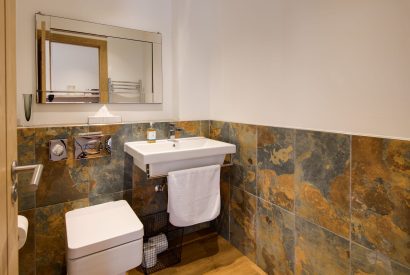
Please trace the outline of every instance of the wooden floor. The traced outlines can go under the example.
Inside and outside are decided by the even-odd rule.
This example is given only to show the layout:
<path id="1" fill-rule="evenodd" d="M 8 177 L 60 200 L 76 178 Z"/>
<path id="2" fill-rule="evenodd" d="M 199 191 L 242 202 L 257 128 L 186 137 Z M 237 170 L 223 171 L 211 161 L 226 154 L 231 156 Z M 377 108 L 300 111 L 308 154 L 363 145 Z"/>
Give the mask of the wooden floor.
<path id="1" fill-rule="evenodd" d="M 215 274 L 249 275 L 258 274 L 266 274 L 255 264 L 220 236 L 211 236 L 211 237 L 196 241 L 184 246 L 182 252 L 182 260 L 180 264 L 160 271 L 154 274 L 163 275 L 169 275 L 176 274 L 180 275 Z M 133 270 L 126 273 L 129 275 L 137 275 L 144 274 L 139 271 Z"/>

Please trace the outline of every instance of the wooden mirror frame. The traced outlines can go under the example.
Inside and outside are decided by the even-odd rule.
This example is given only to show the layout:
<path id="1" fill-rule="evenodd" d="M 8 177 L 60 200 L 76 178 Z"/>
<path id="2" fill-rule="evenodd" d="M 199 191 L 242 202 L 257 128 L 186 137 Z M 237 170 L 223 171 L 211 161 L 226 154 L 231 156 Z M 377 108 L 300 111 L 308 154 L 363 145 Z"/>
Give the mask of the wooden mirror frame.
<path id="1" fill-rule="evenodd" d="M 48 30 L 46 30 L 46 21 L 41 21 L 41 29 L 37 29 L 37 33 L 36 37 L 37 41 L 37 50 L 38 66 L 38 81 L 37 102 L 42 103 L 47 103 L 46 78 L 46 39 L 50 42 L 54 42 L 74 45 L 98 48 L 99 56 L 99 103 L 104 104 L 108 103 L 108 80 L 107 47 L 107 41 L 105 40 L 96 39 L 58 33 L 52 33 Z"/>

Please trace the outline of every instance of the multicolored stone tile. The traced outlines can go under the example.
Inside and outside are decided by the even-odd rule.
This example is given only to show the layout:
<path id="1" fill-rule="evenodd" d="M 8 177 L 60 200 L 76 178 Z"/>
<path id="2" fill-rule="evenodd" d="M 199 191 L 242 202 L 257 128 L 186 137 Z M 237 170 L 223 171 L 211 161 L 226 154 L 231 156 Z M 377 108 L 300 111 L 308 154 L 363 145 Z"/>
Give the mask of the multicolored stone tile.
<path id="1" fill-rule="evenodd" d="M 124 143 L 129 141 L 133 141 L 135 139 L 133 138 L 132 125 L 130 124 L 113 124 L 109 125 L 100 125 L 90 126 L 89 129 L 90 132 L 101 132 L 105 135 L 111 135 L 111 139 L 112 143 L 111 148 L 111 157 L 117 157 L 121 158 L 124 154 Z"/>
<path id="2" fill-rule="evenodd" d="M 258 202 L 256 228 L 256 234 L 257 238 L 256 243 L 256 264 L 269 274 L 294 274 L 294 247 L 295 241 L 294 239 L 295 215 L 267 202 L 259 198 Z"/>
<path id="3" fill-rule="evenodd" d="M 218 232 L 270 274 L 292 274 L 294 262 L 296 274 L 347 274 L 349 266 L 349 242 L 344 238 L 349 236 L 350 217 L 349 178 L 350 138 L 344 135 L 268 127 L 217 121 L 188 121 L 178 123 L 178 127 L 187 129 L 181 136 L 205 136 L 222 141 L 236 143 L 238 152 L 234 160 L 235 166 L 223 168 L 221 174 L 221 214 L 213 223 Z M 45 167 L 43 177 L 37 194 L 24 191 L 24 184 L 30 181 L 31 173 L 20 175 L 19 209 L 21 214 L 27 217 L 32 228 L 24 248 L 20 252 L 20 274 L 61 274 L 65 272 L 65 236 L 64 213 L 72 209 L 122 199 L 127 200 L 139 216 L 167 210 L 167 192 L 154 192 L 154 185 L 163 183 L 164 179 L 147 180 L 145 173 L 134 166 L 132 158 L 123 152 L 123 145 L 125 141 L 146 140 L 147 123 L 126 124 L 67 127 L 27 128 L 18 129 L 19 164 L 43 163 Z M 352 141 L 352 216 L 351 274 L 409 274 L 410 242 L 409 232 L 410 170 L 410 141 L 405 141 L 353 136 Z M 109 158 L 74 161 L 73 136 L 90 131 L 100 131 L 113 136 L 113 155 Z M 56 138 L 68 138 L 68 159 L 60 162 L 48 161 L 48 140 Z M 158 139 L 168 138 L 169 122 L 154 123 Z M 296 212 L 296 230 L 293 223 L 295 216 L 284 209 Z M 189 229 L 194 230 L 210 225 L 205 223 Z M 251 194 L 258 194 L 259 199 Z"/>
<path id="4" fill-rule="evenodd" d="M 157 139 L 167 139 L 169 135 L 169 122 L 155 122 L 153 125 L 153 126 L 156 130 L 156 135 Z"/>
<path id="5" fill-rule="evenodd" d="M 206 137 L 209 138 L 210 134 L 210 121 L 208 120 L 201 120 L 200 123 L 200 136 Z"/>
<path id="6" fill-rule="evenodd" d="M 97 196 L 103 194 L 107 194 L 119 192 L 124 190 L 131 189 L 130 183 L 125 181 L 124 174 L 124 159 L 113 157 L 105 157 L 107 158 L 93 159 L 88 161 L 90 180 L 90 187 L 89 196 L 92 197 Z"/>
<path id="7" fill-rule="evenodd" d="M 128 187 L 131 189 L 132 189 L 133 183 L 133 171 L 134 161 L 132 156 L 126 153 L 125 152 L 124 159 L 124 186 Z"/>
<path id="8" fill-rule="evenodd" d="M 36 192 L 30 189 L 29 186 L 30 183 L 32 178 L 32 173 L 19 173 L 18 178 L 18 205 L 19 211 L 22 211 L 35 208 L 36 206 Z"/>
<path id="9" fill-rule="evenodd" d="M 256 224 L 257 198 L 251 194 L 241 189 L 231 186 L 230 198 L 230 242 L 244 254 L 254 262 L 256 262 Z"/>
<path id="10" fill-rule="evenodd" d="M 146 141 L 147 139 L 147 130 L 150 126 L 150 124 L 148 123 L 134 123 L 131 125 L 132 129 L 132 140 L 130 141 Z"/>
<path id="11" fill-rule="evenodd" d="M 330 274 L 335 275 L 342 274 L 344 275 L 349 273 L 349 264 L 350 260 L 349 251 L 349 241 L 327 230 L 296 216 L 296 235 L 295 258 L 295 274 Z"/>
<path id="12" fill-rule="evenodd" d="M 131 207 L 132 203 L 132 190 L 126 190 L 121 192 L 99 195 L 94 197 L 90 197 L 89 200 L 90 205 L 96 205 L 108 202 L 122 200 L 126 200 Z"/>
<path id="13" fill-rule="evenodd" d="M 114 124 L 116 125 L 98 126 L 90 126 L 90 131 L 96 132 L 99 131 L 106 135 L 111 135 L 112 143 L 111 156 L 97 159 L 93 159 L 87 160 L 89 169 L 90 181 L 90 197 L 96 196 L 102 194 L 114 193 L 126 190 L 133 188 L 132 187 L 130 182 L 125 181 L 125 161 L 124 143 L 128 141 L 132 140 L 132 128 L 130 124 Z"/>
<path id="14" fill-rule="evenodd" d="M 85 133 L 89 132 L 88 126 L 73 126 L 71 127 L 43 127 L 35 128 L 35 144 L 36 162 L 40 161 L 46 164 L 49 160 L 49 141 L 53 139 L 68 139 L 67 152 L 67 159 L 65 162 L 70 165 L 74 160 L 74 137 L 81 133 Z"/>
<path id="15" fill-rule="evenodd" d="M 57 204 L 35 209 L 35 217 L 36 221 L 35 230 L 36 258 L 36 274 L 57 275 L 66 273 L 65 254 L 66 249 L 65 246 L 66 239 L 65 218 L 65 213 L 71 210 L 88 206 L 88 199 L 84 199 L 80 200 L 65 203 Z"/>
<path id="16" fill-rule="evenodd" d="M 18 154 L 18 165 L 26 165 L 35 164 L 35 128 L 20 128 L 17 130 Z M 27 173 L 20 173 L 18 177 L 19 184 L 18 201 L 19 211 L 35 208 L 35 192 L 29 189 L 29 184 L 31 180 L 32 175 L 31 171 Z"/>
<path id="17" fill-rule="evenodd" d="M 410 266 L 410 185 L 410 141 L 405 141 L 366 137 L 352 136 L 352 240 L 366 247 L 379 251 L 406 266 Z"/>
<path id="18" fill-rule="evenodd" d="M 410 268 L 408 266 L 404 266 L 395 262 L 391 261 L 392 274 L 395 275 L 406 275 L 410 274 Z M 383 273 L 378 273 L 381 274 Z"/>
<path id="19" fill-rule="evenodd" d="M 374 275 L 383 274 L 404 274 L 410 274 L 410 269 L 393 261 L 386 256 L 376 251 L 374 251 L 352 242 L 351 247 L 351 274 L 357 275 L 362 274 L 376 274 Z"/>
<path id="20" fill-rule="evenodd" d="M 351 274 L 375 274 L 375 266 L 377 259 L 377 254 L 376 252 L 361 246 L 354 243 L 352 243 L 351 246 Z"/>
<path id="21" fill-rule="evenodd" d="M 264 199 L 282 207 L 290 211 L 294 211 L 294 172 L 295 168 L 294 163 L 294 152 L 295 130 L 291 129 L 269 127 L 267 126 L 257 126 L 257 160 L 258 164 L 257 177 L 257 184 L 258 196 Z"/>
<path id="22" fill-rule="evenodd" d="M 132 207 L 138 216 L 142 216 L 152 214 L 158 212 L 167 210 L 167 191 L 159 192 L 155 192 L 155 185 L 160 184 L 165 184 L 166 178 L 147 179 L 146 175 L 142 170 L 135 166 L 134 165 L 133 180 Z"/>
<path id="23" fill-rule="evenodd" d="M 36 195 L 36 206 L 40 207 L 58 203 L 81 199 L 88 197 L 89 179 L 87 165 L 81 162 L 74 160 L 73 144 L 74 136 L 79 133 L 88 131 L 88 127 L 78 126 L 80 127 L 61 127 L 35 128 L 36 138 L 35 151 L 36 159 L 36 163 L 42 163 L 44 167 L 42 175 Z M 53 139 L 68 139 L 67 153 L 68 157 L 67 160 L 57 161 L 49 161 L 49 141 Z"/>
<path id="24" fill-rule="evenodd" d="M 296 155 L 295 164 L 295 181 L 296 201 L 295 206 L 297 215 L 303 217 L 312 222 L 328 229 L 344 237 L 349 237 L 350 225 L 350 137 L 346 135 L 329 133 L 297 130 L 296 135 L 295 151 Z"/>
<path id="25" fill-rule="evenodd" d="M 177 127 L 186 129 L 186 133 L 182 132 L 177 132 L 175 137 L 182 137 L 199 136 L 200 131 L 195 129 L 195 127 L 201 128 L 199 121 L 189 121 L 185 122 L 172 122 L 178 124 Z M 147 131 L 150 127 L 150 123 L 132 123 L 132 141 L 143 141 L 147 140 Z M 156 140 L 164 139 L 168 139 L 169 135 L 169 122 L 154 122 L 153 127 L 156 131 Z"/>
<path id="26" fill-rule="evenodd" d="M 230 131 L 231 126 L 230 123 L 226 122 L 214 121 L 210 121 L 209 132 L 209 138 L 216 140 L 217 140 L 230 143 L 230 135 L 231 129 Z M 226 155 L 225 162 L 229 162 L 231 161 L 230 156 Z"/>
<path id="27" fill-rule="evenodd" d="M 230 142 L 230 123 L 226 122 L 216 121 L 211 121 L 210 124 L 210 133 L 209 135 L 211 139 L 220 140 L 218 141 Z"/>
<path id="28" fill-rule="evenodd" d="M 200 136 L 201 128 L 200 121 L 178 121 L 180 122 L 176 122 L 176 127 L 181 129 L 181 131 L 177 131 L 176 134 L 176 138 L 196 137 L 199 136 Z"/>
<path id="29" fill-rule="evenodd" d="M 17 131 L 18 153 L 18 161 L 20 165 L 26 165 L 33 164 L 35 161 L 35 128 L 19 128 Z"/>
<path id="30" fill-rule="evenodd" d="M 221 170 L 220 191 L 221 193 L 221 207 L 220 214 L 214 222 L 214 226 L 219 235 L 220 235 L 227 240 L 229 240 L 229 219 L 230 211 L 229 213 L 230 195 L 230 178 L 231 170 L 230 172 L 231 167 L 222 167 Z"/>
<path id="31" fill-rule="evenodd" d="M 88 189 L 89 183 L 88 170 L 86 166 L 81 166 L 71 167 L 71 168 L 62 162 L 57 162 L 48 164 L 44 168 L 43 172 L 36 195 L 37 207 L 45 206 L 57 203 L 65 202 L 88 197 Z"/>
<path id="32" fill-rule="evenodd" d="M 131 141 L 143 141 L 147 140 L 147 131 L 149 127 L 150 129 L 150 123 L 133 123 L 132 126 L 132 137 Z M 159 139 L 166 139 L 168 138 L 169 126 L 169 122 L 155 122 L 154 124 L 153 122 L 153 127 L 156 131 L 156 138 Z"/>
<path id="33" fill-rule="evenodd" d="M 25 243 L 23 247 L 19 251 L 19 275 L 35 275 L 36 269 L 36 264 L 35 266 L 36 261 L 35 246 L 35 227 L 36 223 L 35 218 L 35 209 L 29 209 L 31 210 L 19 211 L 19 215 L 26 217 L 29 223 L 28 231 L 28 235 Z"/>
<path id="34" fill-rule="evenodd" d="M 257 135 L 256 126 L 247 124 L 231 123 L 230 142 L 236 145 L 236 153 L 233 159 L 234 166 L 233 171 L 234 175 L 232 178 L 231 182 L 235 187 L 241 188 L 250 193 L 256 195 L 256 170 L 257 160 L 256 155 Z"/>
<path id="35" fill-rule="evenodd" d="M 139 186 L 145 185 L 149 183 L 149 180 L 146 173 L 138 167 L 134 165 L 133 165 L 132 184 L 132 189 L 136 189 L 141 187 Z"/>

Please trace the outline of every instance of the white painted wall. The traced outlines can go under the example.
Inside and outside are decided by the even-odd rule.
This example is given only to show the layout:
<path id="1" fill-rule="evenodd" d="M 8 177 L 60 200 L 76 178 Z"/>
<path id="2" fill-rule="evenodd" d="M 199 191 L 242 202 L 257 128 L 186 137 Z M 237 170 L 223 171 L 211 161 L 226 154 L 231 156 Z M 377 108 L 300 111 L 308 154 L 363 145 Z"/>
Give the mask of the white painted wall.
<path id="1" fill-rule="evenodd" d="M 116 38 L 108 38 L 107 46 L 108 66 L 108 76 L 114 81 L 128 81 L 137 82 L 140 80 L 145 80 L 145 75 L 148 70 L 152 83 L 152 43 Z M 149 60 L 149 66 L 145 68 L 145 64 L 147 59 Z M 147 56 L 145 56 L 146 52 L 146 48 L 150 49 Z"/>
<path id="2" fill-rule="evenodd" d="M 114 93 L 110 93 L 110 102 L 152 102 L 152 88 L 153 76 L 152 72 L 153 68 L 152 59 L 153 54 L 152 47 L 152 43 L 119 38 L 109 37 L 107 41 L 108 72 L 108 76 L 111 81 L 126 81 L 138 83 L 141 80 L 142 86 L 141 90 L 136 89 L 132 91 L 117 89 Z M 125 92 L 126 93 L 117 93 L 120 91 Z M 146 98 L 145 94 L 150 96 Z"/>
<path id="3" fill-rule="evenodd" d="M 410 138 L 410 0 L 211 0 L 178 0 L 179 10 L 183 14 L 178 40 L 181 45 L 178 49 L 179 75 L 179 90 L 183 95 L 198 89 L 210 93 L 210 119 L 277 126 L 395 137 Z M 193 93 L 192 97 L 200 96 Z"/>
<path id="4" fill-rule="evenodd" d="M 209 0 L 125 0 L 115 1 L 103 0 L 73 1 L 53 0 L 17 0 L 17 51 L 18 55 L 17 64 L 18 90 L 19 94 L 33 91 L 35 86 L 34 63 L 34 12 L 39 11 L 50 14 L 152 31 L 163 32 L 164 105 L 109 105 L 110 110 L 129 121 L 167 119 L 212 119 L 277 126 L 393 137 L 410 138 L 410 1 L 404 0 Z M 32 124 L 85 122 L 88 115 L 92 114 L 101 106 L 97 105 L 70 105 L 54 106 L 35 105 Z M 20 94 L 18 100 L 19 118 L 24 121 Z"/>
<path id="5" fill-rule="evenodd" d="M 26 93 L 34 93 L 36 88 L 35 67 L 35 45 L 34 14 L 39 11 L 46 14 L 84 20 L 113 25 L 150 31 L 161 32 L 163 40 L 163 88 L 164 95 L 163 100 L 164 104 L 146 105 L 127 104 L 109 105 L 109 110 L 116 115 L 121 115 L 125 121 L 161 120 L 177 118 L 175 96 L 173 89 L 172 55 L 173 57 L 172 0 L 86 0 L 72 0 L 68 1 L 60 0 L 17 0 L 17 104 L 19 124 L 28 125 L 60 124 L 86 123 L 88 115 L 92 115 L 102 106 L 98 104 L 87 104 L 83 105 L 75 104 L 51 105 L 33 104 L 33 112 L 32 119 L 29 123 L 25 122 L 22 95 Z"/>
<path id="6" fill-rule="evenodd" d="M 173 0 L 174 29 L 174 75 L 175 79 L 174 84 L 174 88 L 177 92 L 178 100 L 178 118 L 182 120 L 209 119 L 210 92 L 212 85 L 212 73 L 215 69 L 213 65 L 213 59 L 216 57 L 213 51 L 212 46 L 216 38 L 214 32 L 218 22 L 215 19 L 215 6 L 210 1 L 190 0 Z"/>
<path id="7" fill-rule="evenodd" d="M 70 86 L 75 91 L 84 91 L 94 89 L 99 89 L 99 52 L 98 48 L 52 42 L 51 45 L 51 67 L 52 75 L 51 90 L 58 91 L 70 91 Z M 46 75 L 50 72 L 46 67 Z M 46 79 L 50 79 L 50 76 L 48 75 Z M 48 82 L 46 86 L 51 86 Z"/>

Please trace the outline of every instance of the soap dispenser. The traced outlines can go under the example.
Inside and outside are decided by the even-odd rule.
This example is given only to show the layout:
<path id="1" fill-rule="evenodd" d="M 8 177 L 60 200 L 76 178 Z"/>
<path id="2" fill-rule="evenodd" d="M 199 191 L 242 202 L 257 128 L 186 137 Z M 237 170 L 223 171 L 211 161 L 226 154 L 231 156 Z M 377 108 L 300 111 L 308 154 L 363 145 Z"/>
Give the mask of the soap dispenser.
<path id="1" fill-rule="evenodd" d="M 156 141 L 156 131 L 153 127 L 153 123 L 151 122 L 150 121 L 150 126 L 147 130 L 147 142 L 150 143 L 155 143 Z"/>

